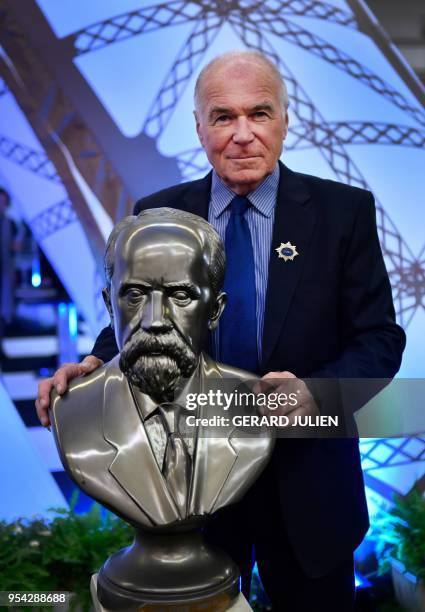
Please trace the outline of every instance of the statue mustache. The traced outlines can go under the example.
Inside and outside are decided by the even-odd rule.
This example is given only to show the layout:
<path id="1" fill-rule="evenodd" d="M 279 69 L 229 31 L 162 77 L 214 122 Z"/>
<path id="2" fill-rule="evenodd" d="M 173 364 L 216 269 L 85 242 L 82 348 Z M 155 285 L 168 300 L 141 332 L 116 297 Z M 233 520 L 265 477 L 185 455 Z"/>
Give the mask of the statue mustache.
<path id="1" fill-rule="evenodd" d="M 156 353 L 160 355 L 168 356 L 178 361 L 182 354 L 187 355 L 188 352 L 194 355 L 191 348 L 175 329 L 169 332 L 159 334 L 148 332 L 140 328 L 134 332 L 124 346 L 122 351 L 125 355 L 125 359 L 130 365 L 136 361 L 139 357 L 152 355 L 152 353 Z"/>

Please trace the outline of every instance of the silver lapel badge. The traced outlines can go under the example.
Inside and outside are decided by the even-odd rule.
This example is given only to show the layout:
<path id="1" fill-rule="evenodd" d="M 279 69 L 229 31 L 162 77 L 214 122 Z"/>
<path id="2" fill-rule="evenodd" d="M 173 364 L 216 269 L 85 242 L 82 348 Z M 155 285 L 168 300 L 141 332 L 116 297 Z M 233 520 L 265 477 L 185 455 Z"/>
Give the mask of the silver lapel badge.
<path id="1" fill-rule="evenodd" d="M 285 262 L 289 260 L 293 261 L 295 257 L 300 254 L 296 251 L 296 246 L 291 244 L 291 242 L 287 242 L 285 243 L 281 243 L 279 247 L 274 250 L 278 253 L 279 258 L 282 258 Z"/>

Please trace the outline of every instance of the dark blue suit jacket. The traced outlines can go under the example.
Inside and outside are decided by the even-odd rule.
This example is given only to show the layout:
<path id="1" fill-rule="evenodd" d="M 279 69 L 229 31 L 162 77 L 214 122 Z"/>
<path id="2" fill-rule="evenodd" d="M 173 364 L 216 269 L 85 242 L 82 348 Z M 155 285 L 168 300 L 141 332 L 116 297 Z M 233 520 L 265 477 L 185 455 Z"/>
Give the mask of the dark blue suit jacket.
<path id="1" fill-rule="evenodd" d="M 396 323 L 390 285 L 377 234 L 373 194 L 364 190 L 292 171 L 280 163 L 280 178 L 270 258 L 260 373 L 287 370 L 299 376 L 329 379 L 346 378 L 392 378 L 399 369 L 406 335 Z M 344 439 L 294 439 L 278 440 L 274 456 L 282 501 L 281 512 L 296 555 L 305 571 L 312 576 L 324 575 L 359 545 L 369 527 L 357 438 Z M 208 218 L 211 181 L 211 173 L 203 179 L 174 186 L 144 198 L 136 204 L 135 214 L 144 209 L 165 206 L 181 209 Z M 111 328 L 105 328 L 96 343 L 92 353 L 107 362 L 116 354 L 117 349 Z M 335 384 L 318 397 L 323 413 L 334 413 L 339 400 Z M 288 240 L 295 245 L 299 254 L 293 261 L 284 263 L 273 250 Z"/>

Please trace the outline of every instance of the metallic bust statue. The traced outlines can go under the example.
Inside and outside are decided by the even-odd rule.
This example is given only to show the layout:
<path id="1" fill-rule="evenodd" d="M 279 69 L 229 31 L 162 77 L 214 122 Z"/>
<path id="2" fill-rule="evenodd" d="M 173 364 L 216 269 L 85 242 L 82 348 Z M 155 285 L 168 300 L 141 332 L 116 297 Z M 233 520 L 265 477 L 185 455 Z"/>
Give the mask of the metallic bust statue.
<path id="1" fill-rule="evenodd" d="M 135 527 L 136 537 L 133 545 L 111 556 L 100 571 L 98 579 L 98 598 L 106 608 L 121 609 L 159 603 L 216 602 L 211 610 L 225 609 L 238 593 L 238 571 L 234 563 L 222 552 L 207 546 L 199 529 L 208 516 L 224 506 L 239 500 L 258 476 L 270 457 L 273 443 L 272 437 L 239 430 L 230 422 L 215 436 L 202 423 L 188 428 L 186 401 L 187 395 L 225 387 L 232 388 L 255 377 L 250 373 L 217 363 L 203 352 L 209 330 L 215 330 L 227 298 L 222 290 L 225 263 L 223 244 L 215 230 L 201 217 L 168 208 L 145 210 L 137 216 L 127 217 L 115 227 L 108 241 L 105 258 L 107 286 L 103 293 L 121 354 L 89 376 L 73 381 L 66 396 L 53 396 L 51 422 L 64 467 L 81 489 Z M 198 418 L 210 417 L 210 406 L 200 406 L 192 414 Z"/>

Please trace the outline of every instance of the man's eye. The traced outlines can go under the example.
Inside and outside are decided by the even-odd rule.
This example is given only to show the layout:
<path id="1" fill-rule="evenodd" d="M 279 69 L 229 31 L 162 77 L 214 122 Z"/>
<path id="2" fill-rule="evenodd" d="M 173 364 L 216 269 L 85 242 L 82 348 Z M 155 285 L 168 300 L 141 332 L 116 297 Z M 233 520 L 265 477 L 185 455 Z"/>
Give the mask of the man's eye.
<path id="1" fill-rule="evenodd" d="M 259 119 L 263 119 L 268 117 L 267 113 L 264 111 L 258 111 L 254 113 L 254 117 Z"/>
<path id="2" fill-rule="evenodd" d="M 224 123 L 229 121 L 230 120 L 230 116 L 228 115 L 221 115 L 217 117 L 215 122 L 218 123 Z"/>

